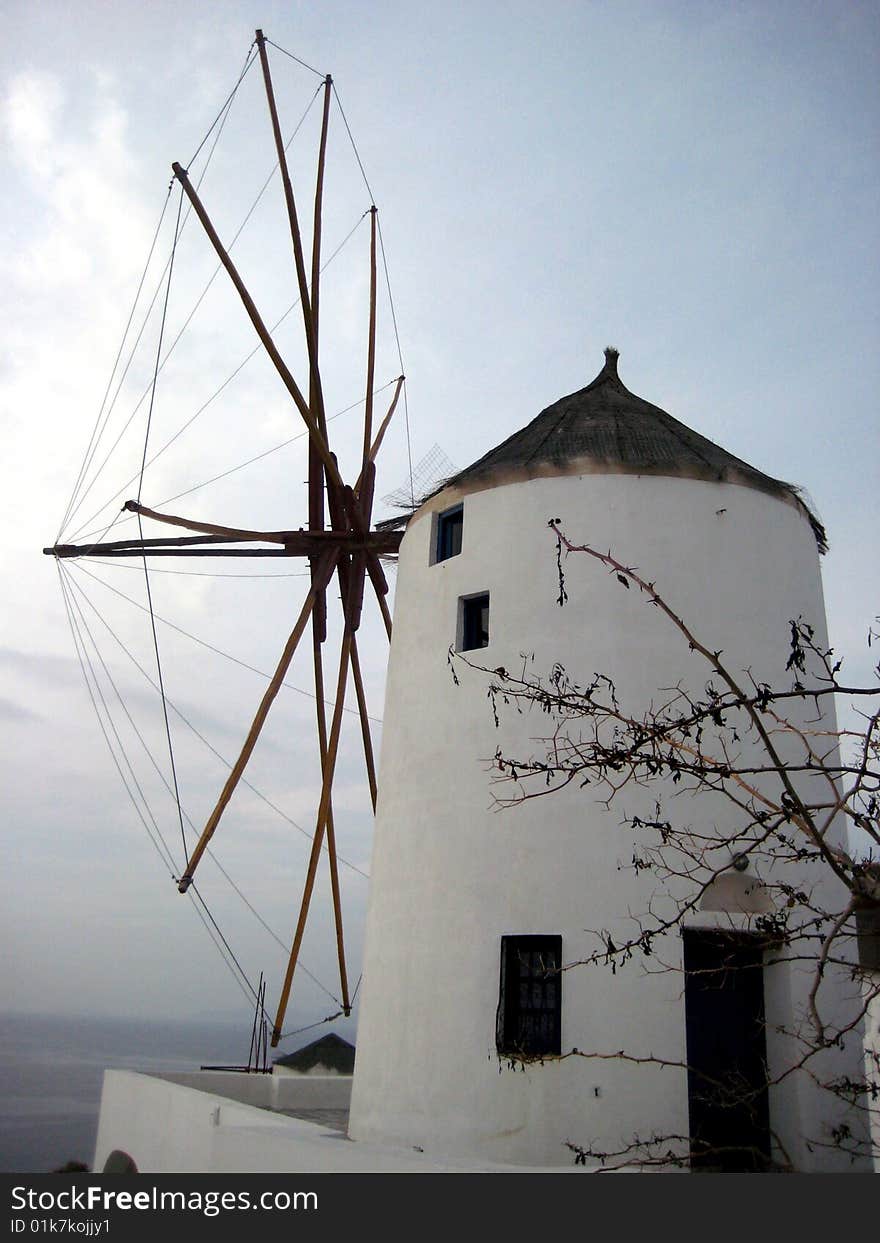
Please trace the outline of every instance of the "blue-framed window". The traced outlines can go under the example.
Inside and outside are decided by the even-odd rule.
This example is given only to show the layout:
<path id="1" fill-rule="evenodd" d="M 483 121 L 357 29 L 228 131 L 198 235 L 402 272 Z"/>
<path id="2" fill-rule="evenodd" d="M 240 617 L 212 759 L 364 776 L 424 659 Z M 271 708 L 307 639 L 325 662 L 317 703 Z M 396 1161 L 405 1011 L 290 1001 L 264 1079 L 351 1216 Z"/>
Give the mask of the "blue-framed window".
<path id="1" fill-rule="evenodd" d="M 487 647 L 489 643 L 489 592 L 461 598 L 459 602 L 459 637 L 458 650 L 465 651 Z"/>
<path id="2" fill-rule="evenodd" d="M 435 562 L 439 562 L 460 554 L 462 547 L 463 525 L 463 506 L 460 504 L 438 515 L 436 531 Z"/>

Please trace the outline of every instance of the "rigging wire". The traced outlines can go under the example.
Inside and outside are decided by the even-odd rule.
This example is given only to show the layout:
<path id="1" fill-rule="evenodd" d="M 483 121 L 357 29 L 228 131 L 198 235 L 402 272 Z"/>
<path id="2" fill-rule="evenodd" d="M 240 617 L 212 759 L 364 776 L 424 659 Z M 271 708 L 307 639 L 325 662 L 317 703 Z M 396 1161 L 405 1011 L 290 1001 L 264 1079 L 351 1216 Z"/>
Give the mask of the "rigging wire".
<path id="1" fill-rule="evenodd" d="M 217 482 L 259 461 L 309 435 L 308 429 L 298 433 L 275 446 L 183 491 L 158 502 L 157 506 L 163 506 L 177 500 L 213 483 Z M 325 420 L 327 424 L 365 403 L 365 399 L 361 398 Z M 372 392 L 374 397 L 394 384 L 397 380 L 393 380 Z"/>
<path id="2" fill-rule="evenodd" d="M 279 1036 L 279 1040 L 284 1040 L 302 1033 L 322 1026 L 327 1023 L 334 1021 L 346 1012 L 342 1009 L 333 1014 L 328 1016 L 323 1019 L 296 1029 L 291 1030 L 283 1033 Z"/>
<path id="3" fill-rule="evenodd" d="M 57 538 L 60 538 L 61 532 L 68 521 L 71 521 L 73 517 L 100 476 L 109 459 L 112 455 L 118 445 L 121 438 L 124 434 L 150 390 L 149 385 L 142 395 L 128 419 L 110 449 L 103 462 L 96 472 L 87 488 L 81 495 L 75 507 L 71 511 L 76 493 L 76 489 L 84 477 L 94 457 L 101 439 L 106 429 L 113 411 L 114 410 L 129 370 L 134 360 L 135 355 L 152 313 L 161 290 L 171 260 L 169 258 L 159 276 L 156 287 L 142 322 L 140 329 L 133 345 L 132 349 L 113 398 L 107 410 L 104 420 L 104 424 L 100 431 L 92 449 L 88 455 L 88 459 L 81 471 L 81 478 L 74 490 L 74 494 L 71 498 L 67 513 L 63 522 Z M 209 152 L 203 168 L 196 181 L 196 189 L 200 187 L 206 175 L 209 168 L 224 128 L 231 112 L 231 106 L 246 71 L 246 68 L 240 76 L 236 86 L 227 99 L 218 117 L 223 116 L 222 122 Z M 208 282 L 180 331 L 169 349 L 168 353 L 162 363 L 163 368 L 173 350 L 179 341 L 199 305 L 206 295 L 220 267 L 217 268 Z M 185 228 L 190 216 L 192 209 L 192 205 L 188 203 L 178 235 L 182 233 Z M 171 192 L 173 188 L 173 179 L 169 184 L 165 207 L 167 208 L 167 203 L 170 198 Z M 123 337 L 123 341 L 120 346 L 119 354 L 121 354 L 127 332 L 127 328 Z M 138 298 L 136 297 L 135 302 L 132 308 L 130 319 L 133 317 Z M 249 212 L 239 230 L 239 233 L 249 218 L 250 214 Z M 141 282 L 141 287 L 146 276 L 146 267 Z M 201 148 L 208 135 L 206 135 L 199 149 Z M 112 374 L 111 380 L 108 384 L 108 393 L 112 380 Z M 211 128 L 213 129 L 217 122 L 215 121 Z M 255 203 L 251 209 L 252 212 L 257 203 Z M 291 141 L 296 132 L 295 130 L 290 141 Z M 149 266 L 149 257 L 146 265 Z M 152 255 L 152 247 L 149 255 Z M 105 403 L 107 394 L 105 393 Z M 257 201 L 259 201 L 259 195 Z"/>
<path id="4" fill-rule="evenodd" d="M 392 292 L 380 216 L 377 211 L 377 225 L 384 272 L 401 375 L 405 377 L 405 373 L 396 314 Z M 411 499 L 413 510 L 415 507 L 413 465 L 406 380 L 404 379 L 403 388 L 404 409 L 408 462 L 409 466 Z"/>
<path id="5" fill-rule="evenodd" d="M 172 186 L 170 183 L 144 267 L 108 381 L 88 444 L 66 508 L 58 529 L 55 542 L 59 542 L 85 473 L 92 459 L 91 451 L 114 380 L 151 262 L 172 193 Z"/>
<path id="6" fill-rule="evenodd" d="M 187 170 L 192 166 L 211 134 L 225 112 L 230 106 L 243 80 L 257 58 L 257 54 L 254 50 L 256 46 L 256 38 L 251 44 L 246 55 L 244 64 L 236 83 L 214 120 L 202 139 L 186 166 Z"/>
<path id="7" fill-rule="evenodd" d="M 254 1000 L 257 1000 L 257 992 L 251 983 L 227 939 L 221 930 L 216 920 L 194 882 L 190 886 L 195 892 L 195 897 L 223 944 L 230 958 Z"/>
<path id="8" fill-rule="evenodd" d="M 375 206 L 375 200 L 368 180 L 351 130 L 348 123 L 336 86 L 334 81 L 332 87 L 334 96 L 354 153 L 359 168 L 366 188 L 370 198 L 371 206 Z"/>
<path id="9" fill-rule="evenodd" d="M 66 584 L 65 603 L 68 595 L 78 618 L 76 632 L 80 635 L 85 631 L 106 678 L 114 693 L 121 709 L 157 775 L 171 798 L 175 799 L 175 794 L 127 707 L 78 602 L 71 591 L 73 587 L 94 611 L 94 606 L 80 585 L 74 581 L 66 567 L 67 584 L 62 579 L 62 589 Z M 181 869 L 176 866 L 171 852 L 135 773 L 102 692 L 84 641 L 81 639 L 95 687 L 100 697 L 107 720 L 111 727 L 131 778 L 138 791 L 164 851 L 163 861 L 169 869 L 172 878 L 176 883 Z M 247 908 L 286 954 L 289 947 L 271 927 L 253 905 L 216 855 L 215 851 L 209 847 L 206 852 L 220 872 Z M 305 964 L 299 963 L 304 972 L 326 995 L 339 1004 L 339 1000 L 313 973 Z M 130 654 L 98 612 L 98 618 L 106 625 L 110 632 L 131 659 Z M 186 822 L 195 833 L 195 826 L 190 816 L 184 812 Z M 135 807 L 148 833 L 149 829 L 135 803 Z M 105 731 L 105 738 L 113 755 L 112 747 Z M 101 718 L 93 697 L 93 703 L 100 722 Z M 117 766 L 124 783 L 128 789 L 124 776 Z M 88 681 L 83 668 L 83 675 L 88 687 Z M 129 797 L 134 801 L 129 789 Z M 151 683 L 156 690 L 155 683 Z"/>
<path id="10" fill-rule="evenodd" d="M 145 582 L 151 625 L 166 735 L 185 864 L 188 855 L 173 746 L 165 694 L 158 639 L 154 615 L 147 557 L 143 555 L 143 561 Z M 152 388 L 145 431 L 144 448 L 137 497 L 140 503 L 142 486 L 157 385 L 159 367 L 169 298 L 184 194 L 181 186 L 174 240 L 171 253 L 158 341 Z M 138 513 L 138 522 L 141 541 L 143 537 L 141 517 Z"/>
<path id="11" fill-rule="evenodd" d="M 381 225 L 381 218 L 377 210 L 377 222 L 379 239 L 386 284 L 401 374 L 405 374 L 396 315 L 391 288 L 387 259 Z M 375 199 L 364 168 L 363 164 L 334 82 L 333 92 L 359 168 L 373 207 L 375 207 Z M 406 385 L 404 380 L 403 393 L 407 445 L 410 479 L 410 487 L 412 504 L 415 509 L 414 483 L 408 403 Z"/>
<path id="12" fill-rule="evenodd" d="M 58 567 L 62 593 L 82 674 L 100 727 L 112 759 L 134 809 L 164 865 L 168 866 L 173 880 L 175 871 L 173 857 L 151 811 L 141 788 L 135 777 L 97 679 L 88 652 L 75 624 L 66 587 L 59 562 Z M 155 828 L 154 834 L 132 792 L 111 742 L 83 663 L 84 653 L 108 721 L 112 728 L 119 747 Z M 195 908 L 225 961 L 230 966 L 223 950 L 201 912 Z"/>
<path id="13" fill-rule="evenodd" d="M 134 809 L 164 865 L 169 867 L 173 880 L 176 872 L 172 855 L 153 815 L 142 789 L 135 776 L 131 765 L 94 671 L 88 651 L 76 625 L 71 610 L 72 596 L 69 601 L 59 563 L 59 578 L 82 674 L 100 727 L 117 770 Z M 151 830 L 124 774 L 106 728 L 83 663 L 84 654 L 108 722 L 112 729 L 123 758 L 156 832 Z M 241 982 L 227 959 L 226 953 L 201 912 L 195 908 L 215 945 L 241 987 Z"/>
<path id="14" fill-rule="evenodd" d="M 236 982 L 236 983 L 250 1005 L 252 1001 L 252 986 L 246 978 L 243 982 L 234 966 L 228 959 L 221 943 L 194 897 L 191 900 L 191 909 L 194 910 Z"/>
<path id="15" fill-rule="evenodd" d="M 271 681 L 272 675 L 244 661 L 198 637 L 155 612 L 151 615 L 178 633 L 210 651 L 255 674 L 267 681 Z M 149 614 L 150 610 L 114 586 L 79 565 L 81 572 L 141 611 Z M 314 701 L 315 695 L 286 681 L 282 681 L 282 686 Z M 357 709 L 344 707 L 344 711 L 352 715 L 360 715 Z M 367 718 L 375 724 L 382 725 L 382 719 L 371 716 Z M 335 703 L 325 698 L 325 705 L 332 708 Z"/>
<path id="16" fill-rule="evenodd" d="M 158 693 L 160 688 L 119 637 L 79 583 L 71 577 L 71 581 L 114 640 L 152 688 Z M 242 776 L 241 783 L 293 828 L 308 840 L 312 841 L 313 835 L 273 802 L 246 778 Z M 192 723 L 175 703 L 171 699 L 167 699 L 168 706 L 181 721 L 220 762 L 227 770 L 232 768 L 232 762 L 225 758 Z M 338 861 L 365 879 L 369 879 L 368 874 L 345 858 L 337 854 Z M 322 850 L 329 851 L 326 842 Z"/>
<path id="17" fill-rule="evenodd" d="M 100 690 L 87 650 L 75 621 L 73 610 L 73 598 L 69 594 L 69 589 L 62 574 L 60 562 L 56 562 L 66 611 L 83 679 L 100 727 L 117 770 L 134 808 L 154 847 L 173 878 L 176 870 L 173 857 L 163 835 L 154 821 L 156 836 L 152 831 L 132 793 L 108 734 L 90 681 L 86 671 L 87 662 L 94 680 L 96 690 Z M 106 703 L 101 696 L 108 722 L 112 722 Z M 113 730 L 123 754 L 124 750 L 118 733 Z"/>
<path id="18" fill-rule="evenodd" d="M 310 577 L 310 571 L 271 573 L 243 573 L 177 570 L 158 568 L 154 566 L 151 570 L 153 574 L 169 574 L 188 577 L 195 576 L 215 578 L 254 579 L 285 579 L 293 577 Z M 131 570 L 140 573 L 140 567 L 125 564 L 119 560 L 103 560 L 97 557 L 80 557 L 76 560 L 115 569 Z"/>
<path id="19" fill-rule="evenodd" d="M 59 579 L 81 671 L 100 727 L 112 759 L 134 809 L 164 865 L 169 867 L 172 879 L 176 878 L 173 858 L 134 772 L 102 692 L 87 649 L 75 622 L 71 607 L 73 596 L 69 598 L 64 578 L 61 573 L 60 563 L 56 562 L 59 572 Z M 111 742 L 83 663 L 83 654 L 90 670 L 96 691 L 101 700 L 108 723 L 112 729 L 120 751 L 150 819 L 153 824 L 155 832 L 150 827 L 133 793 Z M 216 935 L 199 909 L 194 906 L 215 945 L 241 988 L 242 983 L 228 959 L 226 953 L 217 938 L 218 935 L 228 950 L 228 944 L 212 916 L 211 921 L 216 929 Z M 247 987 L 251 987 L 230 948 L 229 952 Z M 95 652 L 101 657 L 95 645 Z"/>
<path id="20" fill-rule="evenodd" d="M 81 555 L 85 556 L 101 543 L 113 528 L 122 518 L 122 510 L 113 517 L 110 522 L 102 531 L 90 533 L 89 538 L 94 534 L 96 537 L 91 544 Z"/>
<path id="21" fill-rule="evenodd" d="M 220 395 L 254 357 L 263 351 L 262 343 L 258 342 L 256 346 L 252 349 L 232 372 L 196 411 L 162 447 L 147 461 L 146 466 L 152 466 L 155 462 L 200 416 Z M 86 519 L 70 537 L 71 542 L 78 538 L 83 538 L 80 533 L 90 524 L 111 504 L 125 493 L 132 483 L 139 477 L 135 474 L 103 504 Z M 358 220 L 328 258 L 321 268 L 321 274 L 325 271 L 350 240 L 368 214 L 368 210 L 360 216 Z M 130 425 L 135 415 L 150 391 L 149 386 L 144 392 L 116 440 L 112 449 L 112 453 L 122 436 Z M 298 297 L 270 328 L 270 333 L 274 333 L 284 321 L 301 303 Z M 275 448 L 279 448 L 309 433 L 303 431 Z M 92 482 L 96 482 L 99 475 L 106 465 L 110 455 L 108 454 Z M 173 500 L 189 493 L 185 491 L 169 499 Z M 160 371 L 167 361 L 167 354 L 160 367 Z M 206 486 L 202 484 L 195 487 Z M 212 479 L 205 482 L 213 482 Z M 355 408 L 351 406 L 346 409 Z"/>
<path id="22" fill-rule="evenodd" d="M 180 492 L 174 494 L 156 502 L 155 507 L 160 508 L 225 478 L 285 448 L 309 435 L 308 429 L 295 434 L 276 445 Z M 148 466 L 178 438 L 214 398 L 212 397 L 148 462 Z M 339 418 L 365 403 L 365 398 L 361 398 L 326 419 L 327 424 Z M 134 480 L 135 476 L 110 499 L 103 508 L 124 493 L 127 488 Z M 373 397 L 395 385 L 395 379 L 374 390 Z M 121 522 L 133 520 L 134 514 L 127 513 L 119 516 Z M 236 371 L 213 396 L 217 396 L 235 375 Z M 78 536 L 82 539 L 90 539 L 92 532 Z M 189 573 L 187 571 L 167 571 L 163 572 Z M 282 575 L 265 575 L 271 577 Z M 258 346 L 254 353 L 262 347 Z"/>
<path id="23" fill-rule="evenodd" d="M 317 70 L 279 45 L 266 38 L 265 42 L 293 60 L 300 65 L 325 80 L 326 75 Z"/>

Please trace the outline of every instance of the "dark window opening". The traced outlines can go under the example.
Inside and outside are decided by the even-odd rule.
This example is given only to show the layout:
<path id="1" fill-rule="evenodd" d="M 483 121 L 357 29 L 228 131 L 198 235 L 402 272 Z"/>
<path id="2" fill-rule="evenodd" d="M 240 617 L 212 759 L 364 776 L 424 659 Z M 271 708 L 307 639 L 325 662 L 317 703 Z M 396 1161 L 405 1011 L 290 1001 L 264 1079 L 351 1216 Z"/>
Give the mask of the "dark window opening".
<path id="1" fill-rule="evenodd" d="M 485 593 L 477 596 L 462 598 L 460 602 L 461 614 L 461 638 L 459 650 L 464 651 L 486 647 L 489 643 L 489 594 Z"/>
<path id="2" fill-rule="evenodd" d="M 496 1044 L 499 1054 L 519 1056 L 557 1055 L 561 1053 L 561 936 L 557 935 L 502 936 L 500 994 L 497 1016 Z"/>
<path id="3" fill-rule="evenodd" d="M 436 563 L 460 554 L 462 547 L 463 523 L 463 506 L 459 506 L 440 514 L 437 520 Z"/>

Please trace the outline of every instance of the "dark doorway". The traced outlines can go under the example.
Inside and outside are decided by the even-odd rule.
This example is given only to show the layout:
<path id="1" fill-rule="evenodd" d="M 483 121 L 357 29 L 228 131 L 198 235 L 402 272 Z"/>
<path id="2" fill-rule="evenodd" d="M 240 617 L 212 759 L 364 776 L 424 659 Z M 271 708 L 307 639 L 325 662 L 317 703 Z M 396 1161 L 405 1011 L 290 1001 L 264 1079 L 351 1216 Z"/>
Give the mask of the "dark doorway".
<path id="1" fill-rule="evenodd" d="M 766 1082 L 766 1052 L 762 948 L 757 939 L 746 934 L 689 929 L 684 931 L 684 956 L 689 1108 L 692 1169 L 711 1171 L 760 1171 L 768 1168 L 770 1153 L 768 1104 Z"/>

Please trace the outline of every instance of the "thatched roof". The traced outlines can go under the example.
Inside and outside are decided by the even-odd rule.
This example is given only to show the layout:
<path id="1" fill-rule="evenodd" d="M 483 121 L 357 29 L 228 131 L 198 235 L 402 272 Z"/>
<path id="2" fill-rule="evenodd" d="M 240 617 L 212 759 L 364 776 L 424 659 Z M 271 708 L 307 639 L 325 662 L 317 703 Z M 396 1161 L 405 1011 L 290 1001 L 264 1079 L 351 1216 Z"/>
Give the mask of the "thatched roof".
<path id="1" fill-rule="evenodd" d="M 821 552 L 827 549 L 824 529 L 794 485 L 772 478 L 695 432 L 658 407 L 631 393 L 618 378 L 618 351 L 608 347 L 604 367 L 590 385 L 551 404 L 527 425 L 467 468 L 448 479 L 443 487 L 492 486 L 491 479 L 573 472 L 580 464 L 587 470 L 606 468 L 631 473 L 686 477 L 743 484 L 796 502 L 811 522 Z"/>

